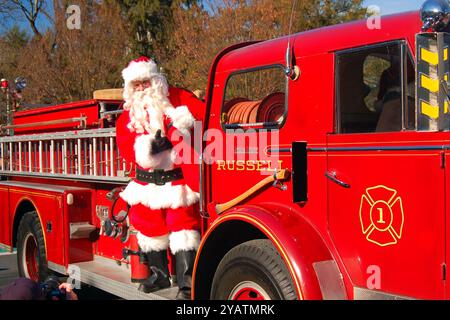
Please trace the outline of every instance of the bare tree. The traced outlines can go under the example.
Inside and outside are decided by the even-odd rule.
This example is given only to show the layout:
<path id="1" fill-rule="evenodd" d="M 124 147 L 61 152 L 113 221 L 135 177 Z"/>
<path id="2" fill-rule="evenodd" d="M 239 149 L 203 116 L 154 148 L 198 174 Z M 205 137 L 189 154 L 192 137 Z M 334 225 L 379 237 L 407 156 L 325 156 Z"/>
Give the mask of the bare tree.
<path id="1" fill-rule="evenodd" d="M 50 15 L 46 14 L 45 8 L 46 2 L 45 0 L 0 0 L 0 15 L 3 21 L 10 19 L 16 19 L 20 16 L 25 19 L 28 23 L 35 36 L 41 37 L 41 33 L 38 29 L 37 25 L 37 21 L 41 13 L 47 16 L 47 18 L 50 18 Z"/>
<path id="2" fill-rule="evenodd" d="M 29 85 L 24 94 L 27 102 L 51 103 L 81 100 L 91 98 L 94 90 L 122 86 L 121 71 L 129 58 L 127 54 L 130 43 L 130 34 L 117 3 L 112 0 L 104 0 L 100 2 L 92 2 L 78 1 L 82 15 L 82 26 L 80 30 L 69 30 L 63 18 L 66 9 L 65 5 L 55 7 L 55 17 L 61 17 L 53 29 L 49 30 L 39 39 L 33 39 L 23 53 L 17 70 L 29 80 Z"/>
<path id="3" fill-rule="evenodd" d="M 230 45 L 240 42 L 271 39 L 288 34 L 292 4 L 292 0 L 252 0 L 248 1 L 236 0 L 202 0 L 202 7 L 195 3 L 189 7 L 180 5 L 173 10 L 174 22 L 170 44 L 170 55 L 159 51 L 159 56 L 172 83 L 192 90 L 205 88 L 211 63 L 218 52 Z M 366 11 L 362 6 L 362 0 L 303 0 L 298 2 L 294 15 L 292 32 L 297 32 L 332 24 L 339 23 L 364 17 Z"/>

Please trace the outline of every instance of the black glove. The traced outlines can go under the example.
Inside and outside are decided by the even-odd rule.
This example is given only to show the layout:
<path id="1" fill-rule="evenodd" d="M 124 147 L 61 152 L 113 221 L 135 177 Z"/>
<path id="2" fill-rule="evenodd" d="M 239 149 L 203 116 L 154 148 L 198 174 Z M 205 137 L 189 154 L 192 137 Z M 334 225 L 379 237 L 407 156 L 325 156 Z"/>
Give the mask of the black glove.
<path id="1" fill-rule="evenodd" d="M 170 140 L 166 137 L 162 137 L 161 135 L 161 131 L 160 129 L 156 132 L 154 140 L 151 143 L 151 155 L 155 155 L 167 150 L 172 150 L 173 146 Z"/>

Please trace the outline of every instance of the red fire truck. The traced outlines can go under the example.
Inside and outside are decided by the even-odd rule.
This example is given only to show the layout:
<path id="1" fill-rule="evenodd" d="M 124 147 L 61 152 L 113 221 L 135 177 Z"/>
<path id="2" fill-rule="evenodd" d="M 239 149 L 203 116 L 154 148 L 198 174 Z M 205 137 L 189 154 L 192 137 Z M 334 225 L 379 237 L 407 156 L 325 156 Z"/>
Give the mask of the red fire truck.
<path id="1" fill-rule="evenodd" d="M 269 41 L 238 44 L 223 50 L 212 63 L 206 95 L 203 127 L 202 160 L 196 167 L 199 175 L 200 204 L 199 213 L 203 218 L 202 240 L 196 258 L 193 281 L 193 298 L 198 299 L 396 299 L 401 298 L 446 299 L 450 294 L 446 281 L 447 259 L 450 255 L 447 233 L 450 217 L 446 191 L 450 189 L 448 171 L 450 128 L 448 101 L 448 49 L 450 38 L 439 25 L 447 15 L 428 16 L 424 28 L 419 11 L 380 17 L 380 28 L 369 28 L 365 20 L 305 32 Z M 137 256 L 124 204 L 114 199 L 133 174 L 133 168 L 120 157 L 115 141 L 114 117 L 121 112 L 119 100 L 97 97 L 97 99 L 16 112 L 11 125 L 4 127 L 15 133 L 0 138 L 0 243 L 9 250 L 16 248 L 20 274 L 35 279 L 51 271 L 67 275 L 78 269 L 81 281 L 124 298 L 139 299 L 171 299 L 176 293 L 175 287 L 150 294 L 140 293 L 132 280 Z M 211 144 L 219 145 L 225 152 L 211 152 Z"/>

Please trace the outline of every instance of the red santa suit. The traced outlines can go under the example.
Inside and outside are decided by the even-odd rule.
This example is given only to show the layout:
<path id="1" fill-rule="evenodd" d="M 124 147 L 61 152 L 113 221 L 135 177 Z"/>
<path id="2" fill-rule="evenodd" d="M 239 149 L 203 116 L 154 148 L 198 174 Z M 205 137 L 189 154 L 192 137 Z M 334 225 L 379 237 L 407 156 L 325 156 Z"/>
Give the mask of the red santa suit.
<path id="1" fill-rule="evenodd" d="M 143 182 L 133 179 L 121 194 L 122 199 L 130 205 L 130 216 L 132 225 L 139 231 L 138 238 L 139 244 L 143 252 L 167 249 L 170 235 L 170 247 L 173 254 L 180 250 L 198 249 L 200 238 L 198 231 L 200 227 L 200 218 L 196 205 L 199 198 L 198 193 L 191 188 L 184 178 L 161 185 Z M 134 133 L 127 127 L 130 121 L 129 111 L 124 111 L 117 121 L 116 128 L 117 141 L 122 157 L 129 162 L 135 163 L 137 168 L 151 172 L 155 169 L 170 170 L 186 168 L 183 164 L 179 164 L 175 150 L 166 151 L 153 157 L 150 156 L 150 145 L 155 133 L 146 132 L 141 134 Z M 192 125 L 174 122 L 166 113 L 163 117 L 163 132 L 173 144 L 190 142 Z M 183 101 L 198 106 L 202 103 L 190 93 L 181 89 L 171 88 L 169 92 L 169 99 L 177 104 Z M 180 117 L 194 117 L 185 106 L 176 106 L 173 111 Z M 178 138 L 184 133 L 184 139 L 181 143 Z"/>
<path id="2" fill-rule="evenodd" d="M 120 153 L 124 159 L 135 164 L 136 176 L 119 196 L 131 206 L 129 214 L 132 225 L 139 231 L 137 237 L 140 248 L 144 253 L 148 253 L 149 265 L 155 278 L 148 279 L 146 292 L 151 292 L 155 286 L 163 288 L 169 286 L 164 254 L 168 247 L 177 258 L 177 279 L 180 291 L 186 289 L 190 293 L 191 274 L 196 251 L 200 242 L 200 217 L 198 209 L 199 193 L 191 171 L 198 171 L 198 164 L 194 167 L 192 163 L 196 155 L 192 144 L 195 119 L 200 120 L 203 109 L 203 103 L 187 90 L 168 87 L 165 77 L 158 73 L 154 62 L 144 57 L 131 62 L 122 73 L 125 81 L 124 97 L 125 101 L 123 114 L 116 121 L 116 138 Z M 158 88 L 147 101 L 139 108 L 133 105 L 133 98 L 136 94 L 133 89 L 133 81 L 149 81 Z M 158 141 L 158 134 L 171 142 L 172 148 L 155 151 L 154 143 Z M 177 151 L 180 144 L 184 144 L 183 150 L 192 150 L 189 159 L 181 159 Z"/>

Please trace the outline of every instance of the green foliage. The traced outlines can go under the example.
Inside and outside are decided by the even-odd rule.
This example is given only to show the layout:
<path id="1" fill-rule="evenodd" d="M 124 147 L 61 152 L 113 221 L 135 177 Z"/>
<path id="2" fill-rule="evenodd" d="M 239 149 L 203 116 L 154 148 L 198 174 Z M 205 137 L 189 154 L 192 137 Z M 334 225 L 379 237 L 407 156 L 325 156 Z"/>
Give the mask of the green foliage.
<path id="1" fill-rule="evenodd" d="M 166 22 L 171 20 L 171 8 L 173 1 L 171 0 L 118 0 L 123 12 L 130 26 L 132 41 L 132 51 L 136 56 L 139 55 L 153 56 L 153 53 L 156 46 L 161 45 L 168 35 L 163 27 L 166 23 Z"/>

